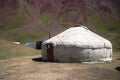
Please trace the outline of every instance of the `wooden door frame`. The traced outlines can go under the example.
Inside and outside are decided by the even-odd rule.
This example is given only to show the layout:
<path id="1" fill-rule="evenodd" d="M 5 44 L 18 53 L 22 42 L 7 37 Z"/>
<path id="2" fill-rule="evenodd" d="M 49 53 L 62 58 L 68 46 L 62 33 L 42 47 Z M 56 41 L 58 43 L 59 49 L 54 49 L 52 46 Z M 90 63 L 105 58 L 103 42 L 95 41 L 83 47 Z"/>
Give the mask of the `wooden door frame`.
<path id="1" fill-rule="evenodd" d="M 52 43 L 48 43 L 46 44 L 47 50 L 47 61 L 53 62 L 54 60 L 54 45 Z"/>

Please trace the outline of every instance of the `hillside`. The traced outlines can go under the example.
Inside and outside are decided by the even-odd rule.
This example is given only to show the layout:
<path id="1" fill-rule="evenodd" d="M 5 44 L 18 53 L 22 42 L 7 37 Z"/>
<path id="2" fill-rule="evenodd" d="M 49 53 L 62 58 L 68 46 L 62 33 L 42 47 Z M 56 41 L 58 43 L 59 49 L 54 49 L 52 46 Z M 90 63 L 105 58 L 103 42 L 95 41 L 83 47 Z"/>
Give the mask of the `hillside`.
<path id="1" fill-rule="evenodd" d="M 27 56 L 31 56 L 41 54 L 39 53 L 41 52 L 36 50 L 23 45 L 18 45 L 8 41 L 0 39 L 0 60 L 8 59 L 13 58 L 15 58 Z"/>
<path id="2" fill-rule="evenodd" d="M 120 49 L 120 7 L 118 3 L 120 2 L 119 0 L 73 0 L 0 0 L 0 38 L 9 40 L 10 41 L 15 41 L 26 42 L 40 40 L 44 40 L 48 38 L 48 34 L 50 31 L 51 35 L 52 36 L 53 36 L 72 26 L 76 24 L 80 24 L 85 25 L 90 29 L 95 32 L 104 37 L 110 40 L 113 44 L 113 48 L 118 49 Z"/>

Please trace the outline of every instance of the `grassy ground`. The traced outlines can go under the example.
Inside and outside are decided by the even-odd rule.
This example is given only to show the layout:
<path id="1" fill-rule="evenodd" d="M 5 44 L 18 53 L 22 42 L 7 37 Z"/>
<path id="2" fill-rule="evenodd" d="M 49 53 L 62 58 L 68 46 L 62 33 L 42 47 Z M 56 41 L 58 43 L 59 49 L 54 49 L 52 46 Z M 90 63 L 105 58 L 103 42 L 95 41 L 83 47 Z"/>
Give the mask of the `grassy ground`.
<path id="1" fill-rule="evenodd" d="M 15 58 L 25 56 L 36 55 L 40 53 L 36 50 L 23 45 L 20 45 L 14 44 L 11 42 L 3 40 L 0 39 L 0 60 L 3 59 Z"/>
<path id="2" fill-rule="evenodd" d="M 36 34 L 35 32 L 31 33 L 24 33 L 20 34 L 22 33 L 17 33 L 9 31 L 10 32 L 4 33 L 4 36 L 3 37 L 8 40 L 11 41 L 18 41 L 22 43 L 31 42 L 38 40 L 40 39 L 38 38 L 41 38 L 45 36 L 46 35 L 46 31 L 41 28 L 40 28 L 36 30 Z"/>
<path id="3" fill-rule="evenodd" d="M 55 63 L 47 62 L 42 62 L 40 59 L 41 56 L 39 55 L 23 57 L 13 58 L 12 59 L 0 60 L 0 80 L 120 80 L 120 72 L 114 69 L 117 67 L 120 67 L 120 52 L 114 52 L 113 59 L 114 60 L 110 63 L 92 64 L 73 63 L 59 63 L 53 62 Z"/>
<path id="4" fill-rule="evenodd" d="M 61 63 L 53 62 L 55 63 L 46 62 L 42 62 L 40 56 L 41 58 L 40 51 L 35 50 L 31 48 L 29 48 L 23 45 L 17 45 L 12 43 L 8 41 L 2 40 L 0 38 L 0 80 L 120 80 L 120 72 L 116 70 L 115 69 L 115 68 L 120 67 L 120 52 L 114 52 L 113 55 L 113 60 L 110 64 L 109 62 L 107 63 L 95 64 L 91 64 L 73 63 Z"/>
<path id="5" fill-rule="evenodd" d="M 1 60 L 0 62 L 0 80 L 120 80 L 120 72 L 114 69 L 117 67 L 120 67 L 120 52 L 114 52 L 113 59 L 112 63 L 98 64 L 89 64 L 71 63 L 56 63 L 42 62 L 31 60 L 37 58 L 41 57 L 39 56 L 40 53 L 35 51 L 32 49 L 24 47 L 24 50 L 22 45 L 12 45 L 12 47 L 10 43 L 9 48 L 5 48 L 6 45 L 2 46 L 2 52 L 0 49 L 0 53 L 6 53 L 8 54 L 1 57 L 3 58 L 0 59 L 7 59 L 5 60 Z M 18 57 L 21 56 L 29 56 L 27 55 L 32 55 L 28 57 Z M 34 55 L 35 55 L 38 54 L 37 56 L 33 56 Z M 14 59 L 12 58 L 13 56 L 14 58 Z M 0 47 L 1 49 L 1 45 Z M 7 52 L 6 51 L 7 49 Z M 11 54 L 12 53 L 14 54 Z"/>

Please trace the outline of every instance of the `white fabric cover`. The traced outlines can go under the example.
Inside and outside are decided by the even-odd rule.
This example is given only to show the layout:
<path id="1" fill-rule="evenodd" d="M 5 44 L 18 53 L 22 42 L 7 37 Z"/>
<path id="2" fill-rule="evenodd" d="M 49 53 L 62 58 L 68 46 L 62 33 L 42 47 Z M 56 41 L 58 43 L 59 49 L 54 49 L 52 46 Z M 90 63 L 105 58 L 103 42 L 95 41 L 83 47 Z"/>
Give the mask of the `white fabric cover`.
<path id="1" fill-rule="evenodd" d="M 87 61 L 111 61 L 112 59 L 112 46 L 111 42 L 96 34 L 89 30 L 87 27 L 83 26 L 78 26 L 80 27 L 74 27 L 70 28 L 63 32 L 43 42 L 42 47 L 42 57 L 43 59 L 47 59 L 47 55 L 46 46 L 47 43 L 52 43 L 54 46 L 54 54 L 55 60 L 62 62 L 79 61 L 84 61 L 82 62 Z"/>

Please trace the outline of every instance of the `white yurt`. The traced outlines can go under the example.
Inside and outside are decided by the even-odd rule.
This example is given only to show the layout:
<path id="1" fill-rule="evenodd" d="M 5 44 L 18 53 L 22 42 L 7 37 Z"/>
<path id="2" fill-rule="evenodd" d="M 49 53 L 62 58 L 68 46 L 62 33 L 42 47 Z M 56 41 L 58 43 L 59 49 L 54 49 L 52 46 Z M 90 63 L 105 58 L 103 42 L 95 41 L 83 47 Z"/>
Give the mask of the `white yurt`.
<path id="1" fill-rule="evenodd" d="M 111 61 L 112 59 L 112 46 L 111 42 L 96 34 L 91 31 L 85 26 L 84 26 L 80 25 L 82 26 L 72 27 L 57 35 L 47 40 L 42 43 L 42 59 L 44 60 L 51 61 L 68 62 L 79 62 L 77 61 L 84 62 L 97 62 L 95 61 L 100 62 Z"/>

